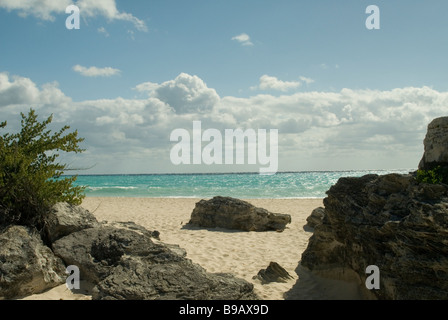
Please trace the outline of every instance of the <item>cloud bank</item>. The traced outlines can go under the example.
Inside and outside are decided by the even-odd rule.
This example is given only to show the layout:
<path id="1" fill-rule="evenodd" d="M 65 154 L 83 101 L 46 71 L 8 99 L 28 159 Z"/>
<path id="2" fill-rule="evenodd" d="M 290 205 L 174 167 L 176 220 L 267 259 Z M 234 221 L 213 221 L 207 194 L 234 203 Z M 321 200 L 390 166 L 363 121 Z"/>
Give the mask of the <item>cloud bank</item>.
<path id="1" fill-rule="evenodd" d="M 86 153 L 81 155 L 87 165 L 96 164 L 95 171 L 100 173 L 177 172 L 192 169 L 175 167 L 170 163 L 169 155 L 172 144 L 169 140 L 171 131 L 177 128 L 192 129 L 192 121 L 202 121 L 203 130 L 213 128 L 220 130 L 229 129 L 279 129 L 279 170 L 326 170 L 416 168 L 423 151 L 423 141 L 428 123 L 436 117 L 445 116 L 448 103 L 448 92 L 442 92 L 426 87 L 408 87 L 382 91 L 344 89 L 338 92 L 299 92 L 277 96 L 260 94 L 247 98 L 229 96 L 221 97 L 198 76 L 182 73 L 174 79 L 161 83 L 145 82 L 135 87 L 139 92 L 149 93 L 147 97 L 139 99 L 103 99 L 74 102 L 59 89 L 56 82 L 39 86 L 30 79 L 2 72 L 0 76 L 0 100 L 1 120 L 8 120 L 8 128 L 17 129 L 20 124 L 18 113 L 27 111 L 32 105 L 42 118 L 52 113 L 56 124 L 67 124 L 79 131 L 80 136 L 85 138 Z M 203 171 L 197 166 L 196 171 Z"/>

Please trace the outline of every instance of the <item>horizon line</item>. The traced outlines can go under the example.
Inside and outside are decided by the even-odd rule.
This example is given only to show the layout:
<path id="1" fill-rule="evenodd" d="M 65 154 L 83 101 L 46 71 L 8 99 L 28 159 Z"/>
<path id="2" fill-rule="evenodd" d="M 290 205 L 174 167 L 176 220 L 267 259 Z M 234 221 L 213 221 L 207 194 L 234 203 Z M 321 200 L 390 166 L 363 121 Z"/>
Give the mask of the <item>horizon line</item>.
<path id="1" fill-rule="evenodd" d="M 167 173 L 103 173 L 81 174 L 63 174 L 60 176 L 128 176 L 151 175 L 215 175 L 238 174 L 256 174 L 261 175 L 258 171 L 243 171 L 239 172 L 205 172 Z M 285 171 L 279 171 L 274 174 L 295 173 L 304 173 L 321 172 L 319 173 L 328 172 L 345 172 L 368 171 L 408 171 L 410 172 L 418 170 L 415 168 L 397 168 L 393 169 L 359 169 L 337 170 L 311 170 L 295 171 L 291 170 Z"/>

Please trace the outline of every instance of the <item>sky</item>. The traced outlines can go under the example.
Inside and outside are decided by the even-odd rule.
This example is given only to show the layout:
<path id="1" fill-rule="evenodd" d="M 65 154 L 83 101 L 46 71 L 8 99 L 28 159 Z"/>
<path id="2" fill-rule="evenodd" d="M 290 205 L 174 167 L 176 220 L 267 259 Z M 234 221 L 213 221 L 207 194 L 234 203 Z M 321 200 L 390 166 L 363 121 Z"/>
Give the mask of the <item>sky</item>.
<path id="1" fill-rule="evenodd" d="M 191 141 L 181 140 L 193 148 L 193 121 L 201 121 L 202 130 L 213 129 L 224 135 L 226 129 L 278 131 L 278 171 L 314 171 L 376 169 L 416 169 L 423 154 L 423 142 L 429 122 L 435 118 L 448 115 L 448 38 L 448 1 L 378 0 L 305 1 L 293 0 L 230 0 L 222 1 L 200 0 L 77 0 L 0 0 L 0 120 L 9 122 L 6 131 L 17 131 L 20 127 L 20 113 L 35 109 L 41 120 L 52 114 L 55 131 L 67 124 L 86 140 L 81 145 L 87 151 L 78 155 L 61 155 L 60 160 L 84 174 L 174 173 L 258 171 L 262 163 L 224 164 L 173 164 L 170 151 L 181 141 L 169 139 L 175 129 L 184 129 L 191 133 Z M 68 29 L 66 25 L 74 22 L 73 11 L 65 11 L 70 4 L 79 7 L 79 29 Z M 370 5 L 375 5 L 378 10 L 365 12 Z M 199 141 L 199 149 L 204 148 L 208 141 Z M 275 149 L 267 142 L 266 151 Z M 368 29 L 367 22 L 378 27 Z M 264 147 L 259 139 L 258 149 Z"/>

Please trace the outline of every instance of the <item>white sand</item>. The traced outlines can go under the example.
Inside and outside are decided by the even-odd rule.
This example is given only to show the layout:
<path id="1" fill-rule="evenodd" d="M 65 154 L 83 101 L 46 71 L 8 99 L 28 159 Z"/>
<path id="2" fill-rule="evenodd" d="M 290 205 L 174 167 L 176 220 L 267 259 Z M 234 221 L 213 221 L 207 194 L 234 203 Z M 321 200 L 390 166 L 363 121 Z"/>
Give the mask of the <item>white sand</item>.
<path id="1" fill-rule="evenodd" d="M 151 230 L 160 231 L 160 240 L 165 243 L 177 244 L 187 251 L 187 257 L 210 272 L 228 272 L 253 283 L 255 291 L 261 299 L 277 300 L 290 299 L 361 299 L 355 285 L 337 281 L 333 281 L 316 278 L 299 266 L 302 252 L 306 249 L 311 232 L 303 230 L 306 219 L 315 208 L 323 205 L 321 199 L 254 199 L 246 200 L 255 205 L 273 212 L 291 214 L 292 221 L 283 232 L 242 232 L 223 229 L 206 229 L 185 227 L 196 204 L 201 199 L 181 198 L 89 198 L 84 199 L 83 206 L 94 214 L 99 221 L 133 221 Z M 277 283 L 263 284 L 258 280 L 253 279 L 260 269 L 265 269 L 271 261 L 275 261 L 288 271 L 293 278 L 286 283 Z M 24 299 L 88 299 L 91 297 L 82 293 L 73 293 L 63 285 L 39 295 L 30 296 Z"/>

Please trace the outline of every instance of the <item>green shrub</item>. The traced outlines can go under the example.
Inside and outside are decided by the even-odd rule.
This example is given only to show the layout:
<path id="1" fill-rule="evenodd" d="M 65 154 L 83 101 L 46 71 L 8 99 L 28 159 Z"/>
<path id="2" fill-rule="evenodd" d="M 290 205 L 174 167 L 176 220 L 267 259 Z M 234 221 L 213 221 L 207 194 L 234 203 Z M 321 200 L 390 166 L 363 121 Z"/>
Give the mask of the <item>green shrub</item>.
<path id="1" fill-rule="evenodd" d="M 421 183 L 439 184 L 440 183 L 448 183 L 448 168 L 439 166 L 436 166 L 435 168 L 427 170 L 418 170 L 416 176 L 416 180 Z"/>
<path id="2" fill-rule="evenodd" d="M 51 206 L 58 202 L 64 201 L 73 204 L 80 204 L 84 196 L 84 188 L 72 185 L 77 176 L 61 177 L 68 165 L 56 163 L 59 151 L 80 153 L 84 150 L 79 147 L 79 143 L 85 140 L 77 137 L 77 131 L 66 133 L 69 127 L 65 125 L 60 131 L 53 133 L 46 128 L 52 122 L 52 116 L 42 122 L 37 122 L 37 115 L 31 108 L 27 117 L 21 112 L 21 131 L 15 134 L 6 133 L 0 136 L 0 224 L 17 224 L 35 227 L 42 233 L 45 223 L 45 216 Z M 1 122 L 0 130 L 7 126 L 7 122 Z"/>

